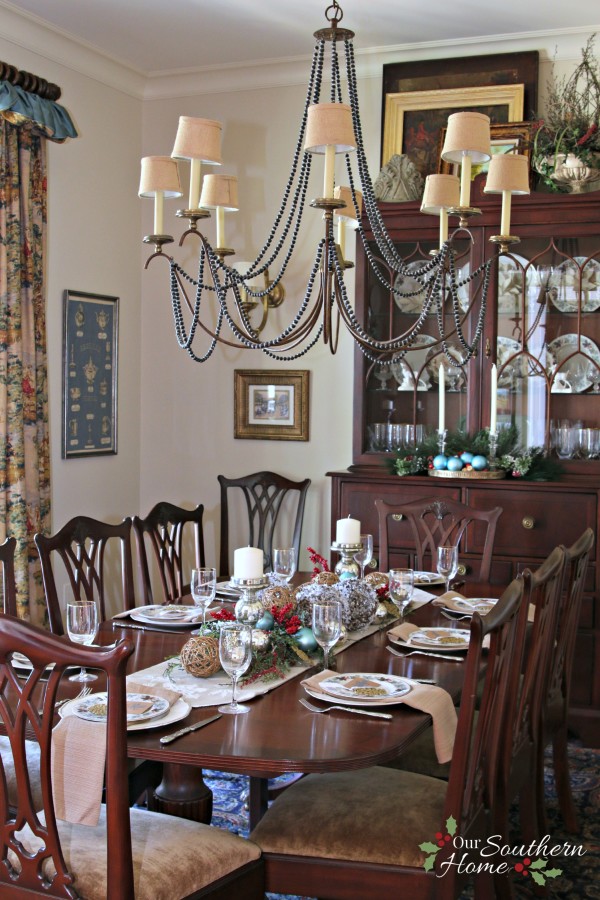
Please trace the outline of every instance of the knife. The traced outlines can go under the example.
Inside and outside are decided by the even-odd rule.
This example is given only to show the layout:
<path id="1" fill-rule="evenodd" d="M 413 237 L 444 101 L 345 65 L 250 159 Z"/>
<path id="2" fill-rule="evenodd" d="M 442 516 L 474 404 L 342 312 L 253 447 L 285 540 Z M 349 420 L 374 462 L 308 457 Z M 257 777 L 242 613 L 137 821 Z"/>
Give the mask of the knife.
<path id="1" fill-rule="evenodd" d="M 186 727 L 160 738 L 160 743 L 164 745 L 169 743 L 186 734 L 194 731 L 216 720 L 221 718 L 221 714 L 218 714 Z"/>

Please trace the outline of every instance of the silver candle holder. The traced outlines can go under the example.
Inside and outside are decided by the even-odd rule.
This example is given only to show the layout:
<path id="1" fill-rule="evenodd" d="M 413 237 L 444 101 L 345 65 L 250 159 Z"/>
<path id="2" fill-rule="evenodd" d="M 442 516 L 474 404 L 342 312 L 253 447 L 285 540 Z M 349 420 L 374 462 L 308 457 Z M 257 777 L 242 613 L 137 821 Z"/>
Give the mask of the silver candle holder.
<path id="1" fill-rule="evenodd" d="M 439 454 L 445 455 L 445 451 L 447 436 L 448 433 L 446 429 L 438 432 L 438 444 Z"/>
<path id="2" fill-rule="evenodd" d="M 489 456 L 488 460 L 490 469 L 496 469 L 496 461 L 498 441 L 498 431 L 492 432 L 490 430 L 489 437 Z"/>
<path id="3" fill-rule="evenodd" d="M 340 553 L 341 558 L 336 565 L 334 570 L 341 580 L 352 578 L 358 578 L 360 573 L 360 567 L 354 558 L 354 554 L 360 551 L 362 546 L 361 542 L 355 543 L 342 543 L 334 542 L 331 546 L 331 550 Z"/>
<path id="4" fill-rule="evenodd" d="M 259 578 L 248 579 L 232 577 L 230 583 L 235 587 L 240 589 L 241 595 L 235 604 L 234 611 L 237 621 L 254 627 L 264 613 L 264 609 L 261 602 L 256 595 L 258 591 L 268 586 L 269 582 L 268 578 L 264 574 Z"/>

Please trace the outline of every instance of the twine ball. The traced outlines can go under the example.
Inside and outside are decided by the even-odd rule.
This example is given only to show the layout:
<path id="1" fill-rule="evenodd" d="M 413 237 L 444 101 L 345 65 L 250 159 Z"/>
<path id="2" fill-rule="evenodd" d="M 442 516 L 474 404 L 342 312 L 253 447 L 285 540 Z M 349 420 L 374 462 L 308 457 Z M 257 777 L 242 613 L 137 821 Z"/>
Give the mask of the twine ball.
<path id="1" fill-rule="evenodd" d="M 313 576 L 312 581 L 317 584 L 330 585 L 337 584 L 340 580 L 338 575 L 334 572 L 322 571 Z"/>
<path id="2" fill-rule="evenodd" d="M 273 586 L 264 589 L 261 593 L 260 599 L 264 609 L 270 611 L 274 606 L 279 609 L 289 604 L 294 602 L 293 592 L 287 587 L 283 586 Z"/>
<path id="3" fill-rule="evenodd" d="M 364 581 L 372 587 L 376 589 L 384 586 L 387 587 L 389 582 L 388 576 L 386 574 L 379 572 L 371 572 L 365 576 Z"/>
<path id="4" fill-rule="evenodd" d="M 192 636 L 182 648 L 180 654 L 180 661 L 185 671 L 196 677 L 205 678 L 217 672 L 220 667 L 218 639 L 209 635 Z"/>

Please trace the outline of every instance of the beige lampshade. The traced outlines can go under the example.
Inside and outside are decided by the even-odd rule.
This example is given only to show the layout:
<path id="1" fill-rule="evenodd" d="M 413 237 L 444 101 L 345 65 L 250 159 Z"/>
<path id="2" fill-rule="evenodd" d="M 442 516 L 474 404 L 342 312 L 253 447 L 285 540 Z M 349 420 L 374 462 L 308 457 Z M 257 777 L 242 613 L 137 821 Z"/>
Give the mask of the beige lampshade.
<path id="1" fill-rule="evenodd" d="M 337 185 L 334 191 L 334 198 L 342 200 L 346 203 L 345 208 L 335 210 L 334 215 L 350 220 L 357 221 L 354 202 L 351 188 L 347 186 Z M 358 207 L 359 215 L 362 213 L 363 194 L 359 191 L 355 191 L 356 201 Z"/>
<path id="2" fill-rule="evenodd" d="M 237 177 L 232 175 L 216 174 L 208 174 L 204 176 L 200 201 L 200 207 L 207 209 L 212 209 L 220 207 L 227 211 L 236 211 L 239 209 L 238 196 L 238 188 Z"/>
<path id="3" fill-rule="evenodd" d="M 485 162 L 491 158 L 490 139 L 490 120 L 488 116 L 475 112 L 460 112 L 449 115 L 448 124 L 441 157 L 448 162 L 461 163 L 464 152 L 468 152 L 471 157 L 472 163 L 477 164 Z"/>
<path id="4" fill-rule="evenodd" d="M 529 178 L 529 160 L 524 155 L 516 154 L 499 154 L 492 157 L 489 164 L 489 168 L 484 193 L 500 193 L 504 191 L 509 191 L 513 194 L 518 194 L 522 195 L 530 193 Z"/>
<path id="5" fill-rule="evenodd" d="M 222 161 L 221 152 L 221 138 L 222 126 L 220 122 L 208 119 L 180 116 L 178 128 L 172 153 L 173 159 L 197 159 L 204 162 L 220 165 Z"/>
<path id="6" fill-rule="evenodd" d="M 356 143 L 353 130 L 350 105 L 336 103 L 321 103 L 309 106 L 308 111 L 305 142 L 305 150 L 314 153 L 325 153 L 327 145 L 334 146 L 336 153 L 347 152 L 356 148 Z"/>
<path id="7" fill-rule="evenodd" d="M 138 197 L 151 198 L 155 197 L 157 191 L 161 191 L 166 198 L 182 197 L 178 168 L 176 161 L 170 157 L 151 156 L 142 158 L 141 163 L 141 176 Z"/>
<path id="8" fill-rule="evenodd" d="M 421 212 L 426 214 L 439 215 L 441 210 L 459 206 L 460 192 L 460 180 L 457 176 L 446 174 L 427 175 L 421 207 Z"/>

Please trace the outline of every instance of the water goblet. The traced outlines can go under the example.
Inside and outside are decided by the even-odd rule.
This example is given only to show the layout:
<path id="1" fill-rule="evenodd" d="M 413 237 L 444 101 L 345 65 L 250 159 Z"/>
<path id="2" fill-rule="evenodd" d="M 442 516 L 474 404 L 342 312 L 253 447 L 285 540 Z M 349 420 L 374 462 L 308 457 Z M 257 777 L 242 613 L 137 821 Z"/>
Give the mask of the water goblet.
<path id="1" fill-rule="evenodd" d="M 85 645 L 91 645 L 95 639 L 99 625 L 98 610 L 95 601 L 78 601 L 68 603 L 66 608 L 67 618 L 67 632 L 70 640 L 75 643 Z M 90 673 L 83 666 L 78 673 L 69 677 L 70 681 L 86 682 L 96 680 L 98 675 Z"/>
<path id="2" fill-rule="evenodd" d="M 414 589 L 414 571 L 409 568 L 395 568 L 390 570 L 388 577 L 389 579 L 389 585 L 388 589 L 390 597 L 399 610 L 402 616 L 410 603 Z"/>
<path id="3" fill-rule="evenodd" d="M 314 638 L 323 650 L 324 660 L 323 667 L 325 671 L 328 667 L 329 657 L 329 651 L 340 638 L 342 625 L 342 607 L 339 600 L 316 600 L 312 606 L 312 627 Z"/>
<path id="4" fill-rule="evenodd" d="M 372 560 L 373 554 L 373 536 L 370 534 L 361 534 L 360 537 L 361 549 L 354 554 L 354 558 L 361 568 L 361 579 L 364 579 L 365 566 Z"/>
<path id="5" fill-rule="evenodd" d="M 458 570 L 458 546 L 439 546 L 437 553 L 437 571 L 439 575 L 445 579 L 445 588 L 447 592 L 450 588 L 450 581 L 456 574 Z"/>
<path id="6" fill-rule="evenodd" d="M 204 568 L 196 568 L 192 570 L 190 586 L 191 594 L 196 607 L 201 608 L 203 617 L 202 622 L 203 628 L 206 624 L 206 613 L 207 609 L 214 600 L 216 592 L 216 572 L 215 568 L 209 567 Z M 202 634 L 200 629 L 193 634 Z"/>
<path id="7" fill-rule="evenodd" d="M 273 553 L 273 570 L 274 574 L 288 583 L 290 582 L 296 570 L 297 561 L 296 560 L 296 551 L 294 547 L 289 547 L 285 548 L 274 548 Z"/>
<path id="8" fill-rule="evenodd" d="M 220 713 L 236 715 L 249 712 L 249 707 L 238 703 L 236 699 L 237 680 L 249 668 L 252 658 L 252 628 L 248 625 L 237 623 L 221 623 L 219 638 L 219 655 L 222 668 L 232 677 L 232 698 L 229 704 L 218 707 Z"/>

